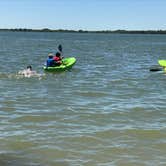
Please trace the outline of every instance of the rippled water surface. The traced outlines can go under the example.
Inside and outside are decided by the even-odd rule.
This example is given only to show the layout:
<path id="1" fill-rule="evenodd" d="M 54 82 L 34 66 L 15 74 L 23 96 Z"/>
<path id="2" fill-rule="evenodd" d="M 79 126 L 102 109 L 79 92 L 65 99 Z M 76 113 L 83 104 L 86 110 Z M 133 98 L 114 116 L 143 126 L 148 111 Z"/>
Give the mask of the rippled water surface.
<path id="1" fill-rule="evenodd" d="M 166 35 L 129 35 L 107 34 L 56 33 L 24 32 L 0 32 L 0 142 L 0 166 L 111 166 L 166 166 L 166 103 L 166 74 L 161 72 L 149 72 L 150 67 L 157 64 L 157 59 L 166 59 Z M 42 67 L 49 52 L 55 53 L 59 44 L 62 44 L 65 57 L 73 56 L 78 60 L 72 70 L 60 73 L 49 74 L 43 72 Z M 26 78 L 18 75 L 19 71 L 25 69 L 30 63 L 41 76 Z"/>

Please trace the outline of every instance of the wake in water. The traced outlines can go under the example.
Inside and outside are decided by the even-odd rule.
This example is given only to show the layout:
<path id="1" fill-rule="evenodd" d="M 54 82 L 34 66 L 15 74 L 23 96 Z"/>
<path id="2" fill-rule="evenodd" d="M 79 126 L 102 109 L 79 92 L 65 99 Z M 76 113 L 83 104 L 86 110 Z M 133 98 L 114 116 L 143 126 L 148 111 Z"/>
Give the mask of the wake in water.
<path id="1" fill-rule="evenodd" d="M 17 73 L 0 73 L 0 79 L 4 79 L 7 78 L 12 79 L 16 78 L 14 79 L 28 78 L 38 78 L 40 81 L 43 77 L 44 79 L 45 74 L 40 74 L 36 72 L 36 71 L 32 73 L 28 73 L 27 71 L 23 70 L 21 71 L 20 71 Z"/>
<path id="2" fill-rule="evenodd" d="M 41 79 L 46 75 L 44 74 L 40 74 L 33 70 L 32 71 L 32 67 L 31 66 L 27 66 L 27 69 L 22 70 L 18 71 L 19 72 L 15 74 L 13 73 L 0 73 L 0 78 L 17 78 L 15 79 L 24 78 L 28 78 L 35 77 Z"/>
<path id="3" fill-rule="evenodd" d="M 40 80 L 44 75 L 45 74 L 40 74 L 35 71 L 30 72 L 26 70 L 23 70 L 19 71 L 17 75 L 16 74 L 17 78 L 19 78 L 26 77 L 24 78 L 38 77 Z"/>

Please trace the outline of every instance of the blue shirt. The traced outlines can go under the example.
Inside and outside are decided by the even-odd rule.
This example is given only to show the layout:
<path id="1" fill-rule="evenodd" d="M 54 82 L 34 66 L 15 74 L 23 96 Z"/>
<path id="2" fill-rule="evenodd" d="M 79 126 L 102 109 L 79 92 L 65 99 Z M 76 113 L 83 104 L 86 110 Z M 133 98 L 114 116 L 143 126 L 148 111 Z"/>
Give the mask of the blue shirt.
<path id="1" fill-rule="evenodd" d="M 46 64 L 47 67 L 51 67 L 54 66 L 54 60 L 49 58 L 48 57 Z"/>

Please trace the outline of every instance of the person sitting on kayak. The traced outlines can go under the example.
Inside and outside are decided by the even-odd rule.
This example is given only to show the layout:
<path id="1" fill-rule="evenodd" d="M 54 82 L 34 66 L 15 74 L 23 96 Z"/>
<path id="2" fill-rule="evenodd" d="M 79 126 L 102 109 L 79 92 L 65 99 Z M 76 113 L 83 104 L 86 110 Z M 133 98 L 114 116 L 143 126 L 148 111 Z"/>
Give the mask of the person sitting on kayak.
<path id="1" fill-rule="evenodd" d="M 46 62 L 46 66 L 49 67 L 53 67 L 54 65 L 53 55 L 54 54 L 50 53 L 48 54 L 48 58 Z"/>
<path id="2" fill-rule="evenodd" d="M 53 58 L 55 66 L 58 66 L 62 64 L 62 60 L 63 56 L 62 58 L 61 55 L 58 51 L 55 56 Z"/>

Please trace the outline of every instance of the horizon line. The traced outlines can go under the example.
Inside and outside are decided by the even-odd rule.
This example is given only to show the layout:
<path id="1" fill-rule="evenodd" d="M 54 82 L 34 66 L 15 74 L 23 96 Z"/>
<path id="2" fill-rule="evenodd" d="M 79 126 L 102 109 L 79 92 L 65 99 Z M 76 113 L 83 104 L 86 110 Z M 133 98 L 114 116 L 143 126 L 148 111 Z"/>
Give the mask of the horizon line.
<path id="1" fill-rule="evenodd" d="M 30 32 L 34 32 L 32 31 L 37 32 L 68 32 L 85 33 L 151 33 L 155 34 L 153 33 L 162 34 L 166 34 L 166 30 L 161 29 L 155 30 L 127 30 L 123 29 L 111 30 L 85 30 L 81 29 L 77 30 L 69 29 L 58 29 L 42 28 L 33 28 L 35 29 L 31 28 L 0 28 L 0 31 L 15 31 Z"/>

